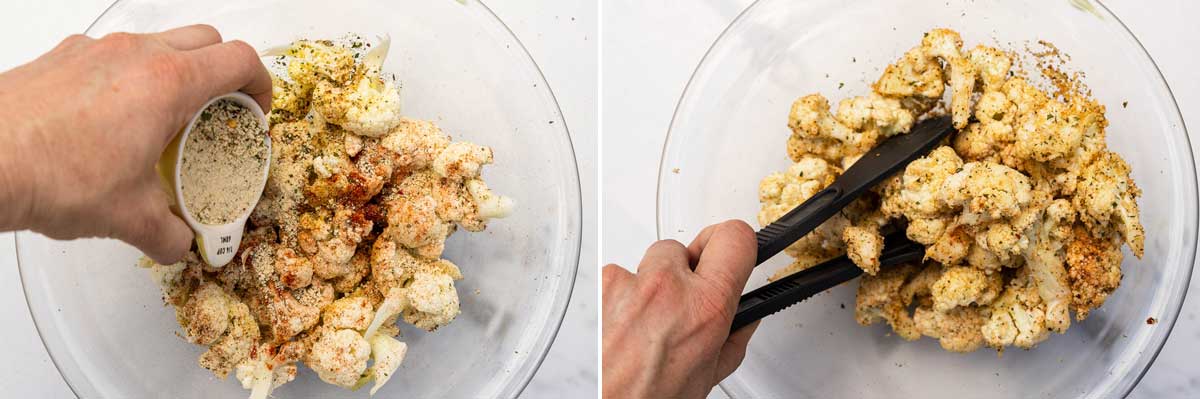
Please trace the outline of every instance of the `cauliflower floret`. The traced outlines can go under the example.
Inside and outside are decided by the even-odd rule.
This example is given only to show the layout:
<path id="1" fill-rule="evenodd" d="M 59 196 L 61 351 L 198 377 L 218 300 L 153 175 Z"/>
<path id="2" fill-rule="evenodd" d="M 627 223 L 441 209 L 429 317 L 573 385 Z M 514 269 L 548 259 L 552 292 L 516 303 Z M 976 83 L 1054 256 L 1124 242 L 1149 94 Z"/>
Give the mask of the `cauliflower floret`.
<path id="1" fill-rule="evenodd" d="M 439 176 L 460 181 L 479 177 L 482 167 L 493 162 L 493 154 L 490 148 L 472 143 L 459 141 L 452 143 L 440 152 L 432 163 L 432 168 Z"/>
<path id="2" fill-rule="evenodd" d="M 990 305 L 991 315 L 981 330 L 987 345 L 1001 350 L 1006 346 L 1015 346 L 1025 349 L 1029 349 L 1049 337 L 1045 322 L 1045 309 L 1031 277 L 1022 270 L 1011 280 L 1003 293 Z"/>
<path id="3" fill-rule="evenodd" d="M 982 45 L 978 45 L 969 51 L 967 57 L 978 74 L 983 85 L 983 92 L 992 92 L 1000 89 L 1003 85 L 1012 66 L 1012 60 L 1007 54 L 995 48 Z"/>
<path id="4" fill-rule="evenodd" d="M 264 355 L 257 358 L 248 358 L 236 365 L 236 377 L 244 389 L 251 390 L 250 399 L 266 399 L 274 389 L 294 379 L 297 371 L 295 364 L 269 364 Z M 268 353 L 271 348 L 263 344 L 257 349 L 257 353 Z"/>
<path id="5" fill-rule="evenodd" d="M 923 97 L 929 99 L 938 99 L 942 97 L 945 88 L 942 82 L 943 70 L 937 60 L 927 56 L 923 48 L 919 46 L 907 51 L 900 60 L 888 65 L 881 77 L 872 85 L 873 91 L 886 96 L 903 98 L 910 97 Z"/>
<path id="6" fill-rule="evenodd" d="M 906 264 L 883 269 L 876 275 L 863 275 L 856 297 L 855 317 L 860 325 L 870 325 L 884 319 L 897 334 L 906 340 L 917 340 L 920 335 L 908 310 L 911 298 L 901 295 L 902 288 L 905 284 L 907 278 L 918 272 L 918 266 L 910 264 Z"/>
<path id="7" fill-rule="evenodd" d="M 370 375 L 374 378 L 375 382 L 370 392 L 372 396 L 388 381 L 401 364 L 407 352 L 407 345 L 403 342 L 397 340 L 389 335 L 377 334 L 369 339 L 371 350 L 371 355 L 374 360 L 370 370 Z"/>
<path id="8" fill-rule="evenodd" d="M 478 214 L 480 222 L 485 222 L 489 219 L 506 218 L 512 213 L 512 198 L 497 195 L 488 188 L 484 180 L 477 179 L 467 180 L 467 192 L 470 193 L 470 198 L 475 204 L 475 213 Z M 465 224 L 462 226 L 469 231 L 481 231 L 483 226 L 469 226 Z"/>
<path id="9" fill-rule="evenodd" d="M 972 267 L 952 266 L 944 269 L 940 277 L 931 285 L 931 293 L 933 304 L 933 310 L 940 312 L 947 312 L 958 307 L 964 307 L 973 303 L 977 305 L 988 305 L 998 296 L 1003 289 L 1003 279 L 999 273 L 993 273 L 989 274 L 982 270 Z"/>
<path id="10" fill-rule="evenodd" d="M 963 353 L 975 351 L 984 344 L 984 338 L 981 330 L 987 318 L 981 308 L 974 306 L 966 306 L 951 309 L 945 312 L 930 310 L 923 307 L 916 308 L 913 318 L 916 327 L 923 335 L 938 339 L 942 348 L 949 351 Z"/>
<path id="11" fill-rule="evenodd" d="M 279 273 L 279 277 L 284 286 L 295 289 L 304 287 L 309 285 L 312 281 L 313 269 L 312 263 L 309 259 L 299 256 L 294 249 L 283 247 L 278 247 L 275 253 L 275 271 Z"/>
<path id="12" fill-rule="evenodd" d="M 815 94 L 799 98 L 793 104 L 789 117 L 789 127 L 794 131 L 788 143 L 788 152 L 793 160 L 798 161 L 809 156 L 816 156 L 831 162 L 841 163 L 846 157 L 855 157 L 867 151 L 877 143 L 881 133 L 880 124 L 889 132 L 897 132 L 906 120 L 911 127 L 911 115 L 897 107 L 898 103 L 882 98 L 843 102 L 840 112 L 846 118 L 859 123 L 865 130 L 856 131 L 838 121 L 830 112 L 830 107 L 827 99 L 820 95 Z"/>
<path id="13" fill-rule="evenodd" d="M 356 331 L 348 329 L 325 330 L 313 345 L 304 362 L 325 382 L 345 388 L 353 387 L 358 381 L 367 368 L 367 362 L 371 353 L 370 345 L 366 339 Z"/>
<path id="14" fill-rule="evenodd" d="M 1115 228 L 1122 236 L 1134 254 L 1140 258 L 1143 254 L 1144 230 L 1140 222 L 1140 214 L 1137 199 L 1142 193 L 1130 176 L 1130 169 L 1127 163 L 1114 153 L 1106 151 L 1098 155 L 1096 159 L 1086 166 L 1081 175 L 1076 194 L 1072 197 L 1074 208 L 1078 210 L 1080 219 L 1091 231 L 1101 231 L 1106 228 Z"/>
<path id="15" fill-rule="evenodd" d="M 245 304 L 239 301 L 233 301 L 229 307 L 229 325 L 222 337 L 199 357 L 199 364 L 206 369 L 211 370 L 218 378 L 225 378 L 235 366 L 247 358 L 260 338 L 260 334 L 258 325 Z"/>
<path id="16" fill-rule="evenodd" d="M 316 111 L 332 122 L 357 135 L 371 137 L 379 137 L 388 133 L 401 122 L 399 88 L 390 80 L 366 73 L 360 73 L 354 81 L 346 85 L 328 81 L 317 82 L 312 95 L 312 104 Z"/>
<path id="17" fill-rule="evenodd" d="M 429 264 L 414 274 L 411 283 L 406 287 L 410 305 L 403 313 L 404 320 L 415 326 L 431 332 L 447 324 L 459 314 L 459 298 L 454 286 L 454 281 L 462 278 L 461 273 L 454 264 L 443 259 Z"/>
<path id="18" fill-rule="evenodd" d="M 324 309 L 322 316 L 323 325 L 330 327 L 341 329 L 364 330 L 369 326 L 373 316 L 372 307 L 370 301 L 365 297 L 345 297 L 334 301 Z"/>
<path id="19" fill-rule="evenodd" d="M 272 124 L 287 119 L 294 119 L 304 115 L 307 111 L 308 107 L 308 92 L 305 92 L 303 87 L 292 81 L 276 75 L 272 75 L 272 108 L 270 111 Z"/>
<path id="20" fill-rule="evenodd" d="M 940 58 L 949 68 L 949 82 L 952 91 L 951 106 L 952 117 L 955 128 L 961 129 L 966 126 L 970 115 L 971 97 L 975 83 L 976 71 L 970 60 L 962 56 L 961 49 L 963 44 L 961 38 L 957 32 L 947 29 L 935 29 L 925 34 L 921 45 L 927 56 Z"/>
<path id="21" fill-rule="evenodd" d="M 329 41 L 317 41 L 302 40 L 294 42 L 283 55 L 289 58 L 287 68 L 289 77 L 301 88 L 301 93 L 306 93 L 314 87 L 319 81 L 326 80 L 340 83 L 344 83 L 353 75 L 356 70 L 354 53 L 348 49 L 335 45 Z"/>
<path id="22" fill-rule="evenodd" d="M 879 136 L 888 137 L 909 131 L 913 125 L 914 117 L 912 113 L 902 107 L 898 100 L 888 98 L 872 93 L 866 96 L 852 97 L 840 102 L 837 111 L 836 118 L 839 122 L 855 131 L 877 131 Z M 873 142 L 864 151 L 874 146 Z"/>
<path id="23" fill-rule="evenodd" d="M 224 334 L 229 325 L 229 306 L 230 298 L 219 285 L 211 282 L 203 282 L 191 297 L 179 313 L 180 323 L 189 342 L 204 345 L 211 345 Z"/>
<path id="24" fill-rule="evenodd" d="M 962 207 L 963 212 L 959 220 L 963 224 L 973 225 L 1015 215 L 1032 200 L 1032 189 L 1028 177 L 1013 169 L 1003 165 L 987 162 L 972 162 L 964 164 L 960 171 L 944 179 L 936 196 L 941 201 L 954 208 Z"/>
<path id="25" fill-rule="evenodd" d="M 397 126 L 381 139 L 380 143 L 386 149 L 392 152 L 396 166 L 405 169 L 415 170 L 429 167 L 441 151 L 450 145 L 450 138 L 431 122 L 406 118 L 402 118 Z"/>
<path id="26" fill-rule="evenodd" d="M 932 259 L 945 265 L 956 265 L 967 256 L 971 243 L 971 238 L 966 229 L 960 226 L 956 226 L 949 229 L 930 245 L 926 249 L 925 259 Z"/>
<path id="27" fill-rule="evenodd" d="M 901 180 L 901 189 L 896 196 L 885 198 L 882 211 L 892 217 L 904 215 L 913 218 L 927 217 L 925 218 L 937 217 L 951 211 L 951 204 L 939 199 L 947 179 L 959 171 L 963 166 L 962 161 L 950 147 L 942 146 L 934 150 L 928 155 L 912 162 L 905 168 Z"/>
<path id="28" fill-rule="evenodd" d="M 1074 113 L 1072 108 L 1060 102 L 1050 101 L 1041 108 L 1023 123 L 1018 125 L 1015 133 L 1016 137 L 1013 150 L 1015 156 L 1045 162 L 1069 156 L 1081 143 L 1083 133 L 1081 128 L 1079 116 Z"/>
<path id="29" fill-rule="evenodd" d="M 1063 248 L 1070 233 L 1070 227 L 1075 219 L 1068 200 L 1059 199 L 1054 201 L 1046 209 L 1044 220 L 1034 226 L 1036 242 L 1024 255 L 1026 262 L 1026 268 L 1036 284 L 1046 310 L 1046 325 L 1051 330 L 1063 334 L 1070 325 L 1069 309 L 1071 294 L 1066 271 L 1063 264 L 1064 254 Z"/>
<path id="30" fill-rule="evenodd" d="M 408 196 L 394 198 L 386 204 L 388 208 L 387 214 L 388 226 L 382 235 L 407 248 L 418 249 L 430 246 L 435 246 L 431 253 L 435 257 L 441 253 L 445 238 L 451 233 L 451 226 L 440 218 L 437 213 L 437 204 L 434 198 L 427 196 L 413 197 Z"/>
<path id="31" fill-rule="evenodd" d="M 843 232 L 842 239 L 846 244 L 848 257 L 868 274 L 873 275 L 878 273 L 880 265 L 880 258 L 884 243 L 884 239 L 879 233 L 877 229 L 872 227 L 867 227 L 849 226 Z"/>
<path id="32" fill-rule="evenodd" d="M 1082 226 L 1076 225 L 1072 231 L 1072 237 L 1066 247 L 1067 272 L 1070 280 L 1071 306 L 1076 313 L 1076 319 L 1082 321 L 1087 317 L 1092 309 L 1099 308 L 1120 283 L 1122 275 L 1120 266 L 1123 256 L 1120 250 L 1120 242 L 1113 238 L 1105 238 L 1095 237 Z"/>
<path id="33" fill-rule="evenodd" d="M 760 225 L 765 226 L 773 222 L 833 182 L 836 177 L 841 173 L 840 169 L 821 158 L 815 157 L 804 157 L 794 163 L 784 172 L 773 173 L 764 178 L 759 185 L 759 199 L 762 204 L 762 208 L 758 214 L 758 221 Z"/>

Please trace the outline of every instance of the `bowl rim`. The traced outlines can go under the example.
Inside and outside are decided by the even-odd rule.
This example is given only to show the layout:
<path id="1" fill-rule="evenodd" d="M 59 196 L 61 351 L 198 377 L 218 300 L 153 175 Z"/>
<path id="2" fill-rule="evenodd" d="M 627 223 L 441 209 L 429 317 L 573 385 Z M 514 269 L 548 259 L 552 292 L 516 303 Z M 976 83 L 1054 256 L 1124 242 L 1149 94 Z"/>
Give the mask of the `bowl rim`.
<path id="1" fill-rule="evenodd" d="M 565 258 L 570 261 L 560 274 L 545 324 L 532 344 L 532 348 L 540 348 L 512 371 L 509 385 L 501 388 L 501 393 L 517 397 L 527 388 L 552 348 L 567 313 L 577 277 L 581 254 L 584 218 L 583 212 L 582 187 L 575 148 L 565 116 L 551 86 L 547 81 L 544 73 L 526 46 L 505 22 L 482 0 L 456 0 L 466 5 L 477 4 L 485 15 L 491 18 L 516 45 L 520 52 L 518 57 L 528 61 L 536 78 L 553 107 L 555 121 L 559 123 L 557 129 L 565 140 L 570 170 L 567 174 L 575 184 L 567 184 L 568 195 L 575 200 L 566 206 L 574 205 L 573 216 L 575 220 L 574 239 L 569 241 Z M 38 339 L 59 376 L 76 398 L 82 397 L 75 386 L 63 371 L 63 367 L 46 341 L 43 324 L 49 321 L 39 319 L 30 299 L 30 284 L 22 265 L 20 251 L 22 237 L 36 233 L 21 230 L 14 235 L 14 246 L 18 273 L 27 310 L 38 334 Z M 98 22 L 116 8 L 134 0 L 114 0 L 88 26 L 84 32 L 90 32 Z"/>
<path id="2" fill-rule="evenodd" d="M 667 163 L 670 149 L 673 143 L 674 133 L 682 109 L 700 72 L 710 63 L 714 49 L 727 39 L 733 28 L 745 23 L 750 14 L 761 4 L 772 0 L 754 0 L 734 17 L 707 48 L 689 77 L 676 103 L 661 150 L 655 198 L 655 227 L 657 240 L 665 239 L 666 228 L 663 223 L 663 213 L 664 187 L 671 176 Z M 1183 139 L 1187 145 L 1183 152 L 1192 162 L 1190 169 L 1192 177 L 1192 200 L 1200 200 L 1200 180 L 1197 176 L 1196 161 L 1191 145 L 1190 135 L 1174 94 L 1156 62 L 1139 39 L 1119 17 L 1100 0 L 1094 0 L 1098 7 L 1096 11 L 1107 17 L 1111 17 L 1123 31 L 1130 38 L 1153 69 L 1153 75 L 1166 91 L 1170 102 L 1170 114 L 1176 118 L 1184 134 Z M 1181 264 L 1182 279 L 1185 283 L 1179 292 L 1177 302 L 1174 306 L 1166 306 L 1169 314 L 1158 320 L 1159 324 L 1166 322 L 1165 332 L 1159 342 L 1152 344 L 1152 352 L 1132 383 L 1120 393 L 1122 397 L 1129 395 L 1146 375 L 1163 349 L 1176 323 L 1187 296 L 1191 278 L 1197 261 L 1197 248 L 1194 246 L 1188 251 L 1191 261 L 1185 268 Z M 718 387 L 726 397 L 735 398 L 727 380 L 719 383 Z M 1200 232 L 1200 211 L 1191 224 L 1193 230 Z"/>

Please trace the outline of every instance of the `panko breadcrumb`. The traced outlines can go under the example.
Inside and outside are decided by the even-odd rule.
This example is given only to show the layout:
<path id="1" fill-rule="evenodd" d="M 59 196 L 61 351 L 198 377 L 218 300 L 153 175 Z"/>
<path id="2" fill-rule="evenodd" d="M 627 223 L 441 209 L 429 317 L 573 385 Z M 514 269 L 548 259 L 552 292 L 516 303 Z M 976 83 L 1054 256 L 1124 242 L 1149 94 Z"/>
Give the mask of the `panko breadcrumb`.
<path id="1" fill-rule="evenodd" d="M 177 264 L 160 265 L 146 259 L 140 262 L 162 287 L 165 301 L 174 307 L 186 340 L 209 347 L 198 363 L 222 379 L 232 372 L 254 398 L 264 398 L 273 389 L 296 378 L 297 362 L 305 362 L 323 381 L 345 388 L 356 388 L 374 379 L 372 394 L 395 373 L 408 348 L 393 323 L 400 319 L 429 332 L 448 324 L 461 312 L 455 281 L 464 278 L 457 265 L 441 258 L 446 239 L 457 230 L 483 231 L 489 219 L 508 216 L 513 201 L 491 191 L 482 179 L 481 169 L 494 161 L 490 147 L 453 140 L 432 122 L 400 116 L 398 86 L 379 72 L 379 65 L 359 59 L 382 59 L 356 38 L 339 40 L 300 40 L 277 52 L 271 117 L 272 167 L 263 196 L 252 214 L 235 260 L 222 268 L 205 266 L 194 252 Z"/>
<path id="2" fill-rule="evenodd" d="M 860 324 L 887 322 L 900 337 L 911 341 L 923 336 L 938 339 L 945 350 L 968 353 L 982 346 L 1032 348 L 1053 332 L 1064 333 L 1070 325 L 1070 312 L 1082 321 L 1119 286 L 1122 243 L 1141 258 L 1145 239 L 1136 199 L 1142 194 L 1132 179 L 1129 165 L 1105 145 L 1105 108 L 1092 99 L 1080 81 L 1055 82 L 1049 90 L 1040 88 L 1014 68 L 1014 54 L 981 44 L 966 52 L 957 31 L 936 28 L 885 70 L 867 95 L 840 100 L 835 112 L 820 93 L 801 96 L 789 111 L 787 153 L 793 166 L 761 179 L 759 223 L 765 226 L 823 189 L 879 141 L 891 135 L 907 133 L 915 122 L 948 111 L 958 132 L 927 155 L 915 161 L 785 250 L 794 262 L 771 277 L 777 279 L 844 253 L 866 273 L 859 286 L 855 315 Z M 901 225 L 909 239 L 926 246 L 924 263 L 879 268 L 883 225 Z M 1066 79 L 1067 75 L 1054 70 L 1049 79 Z M 950 91 L 949 104 L 941 104 L 945 91 Z"/>

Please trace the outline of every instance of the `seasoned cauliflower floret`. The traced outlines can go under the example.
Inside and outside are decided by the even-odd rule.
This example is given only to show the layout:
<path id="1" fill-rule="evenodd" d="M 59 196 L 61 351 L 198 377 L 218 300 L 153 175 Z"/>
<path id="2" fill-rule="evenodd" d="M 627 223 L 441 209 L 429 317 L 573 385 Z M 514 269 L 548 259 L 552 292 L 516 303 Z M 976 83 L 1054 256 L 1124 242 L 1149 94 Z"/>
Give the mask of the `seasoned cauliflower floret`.
<path id="1" fill-rule="evenodd" d="M 1081 321 L 1088 316 L 1091 310 L 1100 307 L 1120 283 L 1122 275 L 1120 265 L 1123 258 L 1119 242 L 1112 238 L 1103 238 L 1095 237 L 1083 227 L 1076 225 L 1072 231 L 1072 238 L 1066 243 L 1066 262 L 1072 296 L 1071 307 L 1076 313 L 1076 318 Z"/>
<path id="2" fill-rule="evenodd" d="M 229 325 L 229 300 L 227 295 L 219 285 L 209 282 L 203 282 L 188 301 L 179 315 L 187 338 L 190 342 L 205 345 L 211 345 L 224 334 Z"/>
<path id="3" fill-rule="evenodd" d="M 913 316 L 914 323 L 922 335 L 938 339 L 942 348 L 949 351 L 962 353 L 975 351 L 985 343 L 981 328 L 987 319 L 984 309 L 974 306 L 952 308 L 946 312 L 936 311 L 921 307 L 917 308 Z"/>
<path id="4" fill-rule="evenodd" d="M 855 264 L 864 269 L 865 272 L 872 275 L 878 272 L 880 265 L 880 257 L 884 244 L 884 239 L 876 229 L 868 227 L 848 226 L 843 232 L 842 240 L 845 241 L 847 248 L 847 255 Z"/>
<path id="5" fill-rule="evenodd" d="M 367 362 L 371 353 L 370 345 L 366 339 L 356 331 L 348 329 L 332 330 L 325 331 L 314 344 L 305 359 L 305 363 L 325 382 L 346 388 L 353 387 L 358 381 L 367 368 Z"/>
<path id="6" fill-rule="evenodd" d="M 433 161 L 432 169 L 442 177 L 461 181 L 478 177 L 483 166 L 493 162 L 493 154 L 490 148 L 467 142 L 456 142 L 447 146 Z"/>
<path id="7" fill-rule="evenodd" d="M 407 293 L 411 306 L 403 312 L 404 320 L 427 331 L 432 331 L 447 324 L 459 314 L 459 298 L 454 286 L 454 281 L 463 278 L 456 265 L 445 260 L 440 260 L 414 273 L 411 284 L 407 286 Z"/>
<path id="8" fill-rule="evenodd" d="M 937 198 L 953 208 L 962 207 L 963 214 L 959 221 L 971 225 L 1016 215 L 1032 198 L 1032 189 L 1028 177 L 1013 169 L 1003 165 L 986 162 L 971 162 L 963 165 L 961 170 L 943 180 Z"/>
<path id="9" fill-rule="evenodd" d="M 882 270 L 875 276 L 867 275 L 863 276 L 856 299 L 855 316 L 859 324 L 864 325 L 873 324 L 881 320 L 885 320 L 899 336 L 907 340 L 914 340 L 920 338 L 920 333 L 917 329 L 908 310 L 911 298 L 900 295 L 907 279 L 918 271 L 918 266 L 909 264 L 900 266 L 890 267 Z"/>
<path id="10" fill-rule="evenodd" d="M 400 123 L 400 99 L 399 88 L 392 81 L 363 73 L 354 81 L 345 86 L 329 81 L 322 81 L 317 83 L 312 95 L 312 105 L 321 115 L 351 132 L 361 136 L 378 137 L 385 135 Z"/>
<path id="11" fill-rule="evenodd" d="M 323 325 L 335 328 L 342 329 L 365 330 L 372 320 L 372 307 L 370 301 L 365 297 L 345 297 L 334 301 L 323 310 L 322 317 Z"/>
<path id="12" fill-rule="evenodd" d="M 988 274 L 982 270 L 972 267 L 955 266 L 944 269 L 937 281 L 932 284 L 931 289 L 934 310 L 938 312 L 947 312 L 958 307 L 964 307 L 971 304 L 982 305 L 988 305 L 998 296 L 1003 288 L 1003 280 L 999 273 Z"/>
<path id="13" fill-rule="evenodd" d="M 1098 230 L 1111 227 L 1120 233 L 1134 254 L 1140 258 L 1143 253 L 1144 231 L 1140 221 L 1137 199 L 1141 194 L 1141 190 L 1137 187 L 1130 176 L 1130 168 L 1119 156 L 1111 152 L 1105 152 L 1098 155 L 1096 159 L 1086 167 L 1081 175 L 1077 191 L 1073 197 L 1073 205 L 1079 212 L 1080 220 L 1092 230 Z"/>
<path id="14" fill-rule="evenodd" d="M 1028 350 L 1047 338 L 1049 334 L 1045 324 L 1045 309 L 1031 277 L 1026 273 L 1020 273 L 1010 281 L 1003 293 L 990 305 L 991 317 L 983 326 L 981 330 L 987 345 L 999 349 L 1008 346 L 1015 346 Z"/>

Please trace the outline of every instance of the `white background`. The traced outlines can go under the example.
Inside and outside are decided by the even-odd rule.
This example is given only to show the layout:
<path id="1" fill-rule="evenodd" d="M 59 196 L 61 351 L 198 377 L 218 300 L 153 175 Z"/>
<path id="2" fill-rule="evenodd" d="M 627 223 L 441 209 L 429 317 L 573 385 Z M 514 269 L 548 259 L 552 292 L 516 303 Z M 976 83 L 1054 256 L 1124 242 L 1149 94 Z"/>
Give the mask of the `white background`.
<path id="1" fill-rule="evenodd" d="M 647 1 L 629 0 L 604 0 L 602 7 L 602 152 L 602 261 L 635 267 L 645 247 L 655 240 L 655 201 L 658 163 L 668 126 L 677 101 L 694 69 L 707 49 L 721 32 L 752 0 Z M 1102 0 L 1138 37 L 1162 70 L 1192 131 L 1194 153 L 1200 146 L 1200 65 L 1200 26 L 1195 22 L 1200 15 L 1200 2 L 1188 0 Z M 1192 280 L 1193 291 L 1167 344 L 1153 367 L 1135 390 L 1133 397 L 1200 397 L 1200 366 L 1195 359 L 1200 358 L 1200 321 L 1196 320 L 1200 296 L 1200 272 Z"/>
<path id="2" fill-rule="evenodd" d="M 596 177 L 597 6 L 592 2 L 581 0 L 555 0 L 551 1 L 488 1 L 489 5 L 526 46 L 544 73 L 559 102 L 570 130 L 579 164 L 584 203 L 584 230 L 579 272 L 567 317 L 550 354 L 522 397 L 531 398 L 588 398 L 597 396 L 597 381 L 596 250 Z M 13 233 L 0 233 L 0 344 L 0 397 L 39 398 L 69 398 L 71 393 L 47 356 L 33 326 L 21 288 L 16 264 Z M 73 33 L 80 33 L 110 4 L 109 0 L 1 0 L 0 5 L 0 37 L 4 38 L 0 60 L 0 72 L 19 65 L 50 49 L 62 38 Z"/>

